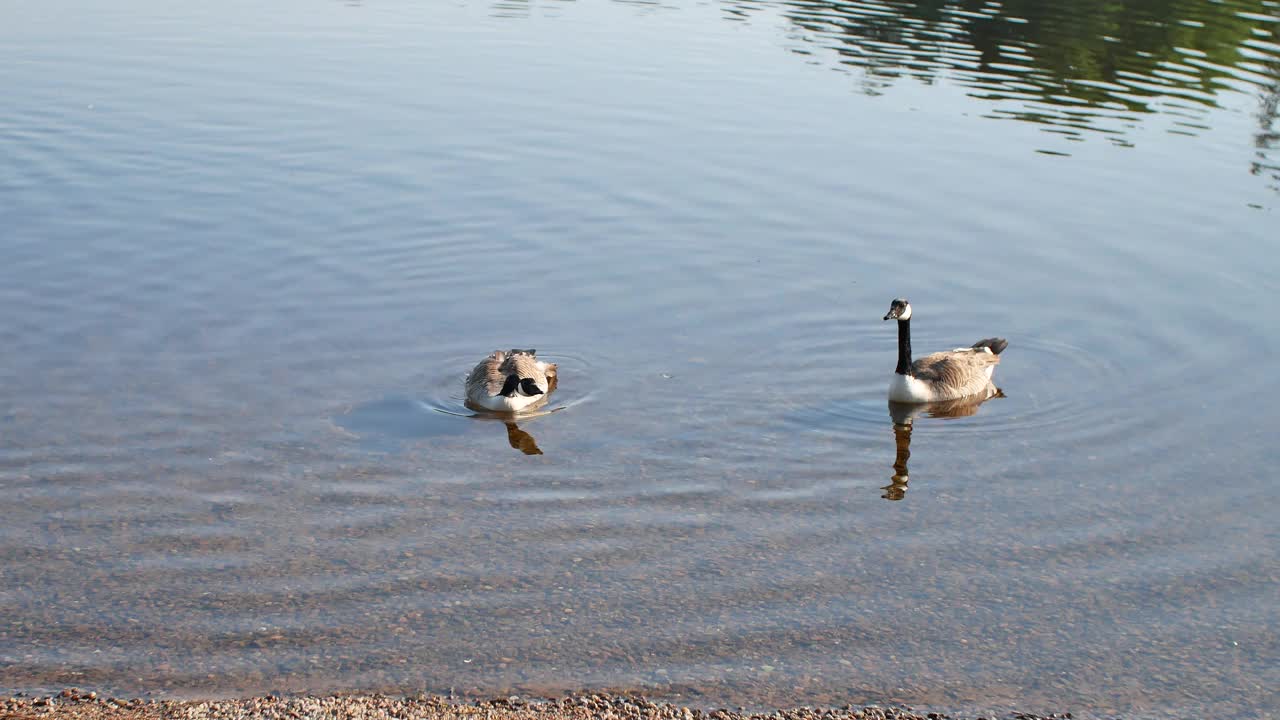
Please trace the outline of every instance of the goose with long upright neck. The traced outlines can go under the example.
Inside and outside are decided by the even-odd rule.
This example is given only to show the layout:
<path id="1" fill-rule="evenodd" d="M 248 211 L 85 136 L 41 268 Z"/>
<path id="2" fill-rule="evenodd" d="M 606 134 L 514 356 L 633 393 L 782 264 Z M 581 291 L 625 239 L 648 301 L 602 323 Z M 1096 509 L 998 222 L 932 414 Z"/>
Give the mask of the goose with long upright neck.
<path id="1" fill-rule="evenodd" d="M 1007 346 L 1007 341 L 1002 338 L 989 338 L 981 340 L 969 347 L 934 353 L 912 362 L 910 330 L 911 306 L 905 298 L 894 299 L 884 320 L 898 320 L 898 362 L 889 389 L 889 399 L 894 402 L 913 403 L 925 403 L 952 400 L 990 391 L 992 373 L 1000 361 L 999 355 Z"/>

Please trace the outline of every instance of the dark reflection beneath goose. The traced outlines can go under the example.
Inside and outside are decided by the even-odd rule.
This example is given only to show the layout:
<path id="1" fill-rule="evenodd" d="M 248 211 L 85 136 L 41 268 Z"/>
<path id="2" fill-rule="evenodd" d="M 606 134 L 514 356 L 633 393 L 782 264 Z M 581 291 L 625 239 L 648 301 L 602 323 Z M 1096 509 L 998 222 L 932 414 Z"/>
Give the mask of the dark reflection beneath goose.
<path id="1" fill-rule="evenodd" d="M 896 453 L 893 466 L 894 472 L 890 484 L 881 488 L 885 492 L 881 497 L 888 500 L 895 501 L 903 499 L 907 489 L 909 478 L 907 462 L 910 456 L 910 439 L 912 428 L 911 424 L 900 424 L 895 422 L 893 426 L 895 438 Z"/>
<path id="2" fill-rule="evenodd" d="M 540 455 L 544 453 L 538 446 L 533 436 L 526 431 L 519 428 L 515 422 L 505 420 L 504 424 L 507 430 L 508 442 L 513 449 L 519 450 L 527 455 Z"/>
<path id="3" fill-rule="evenodd" d="M 910 456 L 910 442 L 915 419 L 919 417 L 936 418 L 955 418 L 973 416 L 982 404 L 991 399 L 1006 397 L 1002 390 L 990 385 L 984 393 L 954 400 L 926 404 L 888 403 L 889 413 L 892 420 L 895 439 L 895 456 L 890 484 L 881 488 L 884 492 L 881 497 L 893 501 L 902 500 L 905 496 L 909 481 L 908 460 Z"/>

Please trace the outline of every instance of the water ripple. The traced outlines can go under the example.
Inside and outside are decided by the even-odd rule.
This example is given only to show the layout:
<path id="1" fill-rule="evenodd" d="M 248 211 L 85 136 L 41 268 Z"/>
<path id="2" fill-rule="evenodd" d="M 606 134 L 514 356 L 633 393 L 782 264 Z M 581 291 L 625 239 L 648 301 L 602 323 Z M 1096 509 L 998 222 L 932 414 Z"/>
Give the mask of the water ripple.
<path id="1" fill-rule="evenodd" d="M 147 9 L 73 0 L 79 13 L 18 12 L 0 27 L 0 83 L 7 91 L 0 132 L 11 162 L 2 165 L 0 489 L 15 508 L 0 525 L 0 675 L 16 686 L 226 693 L 280 690 L 627 686 L 750 702 L 934 701 L 963 708 L 973 695 L 1126 707 L 1196 695 L 1225 717 L 1276 705 L 1252 689 L 1275 685 L 1261 628 L 1275 627 L 1273 516 L 1276 414 L 1265 360 L 1276 355 L 1274 234 L 1264 207 L 1243 208 L 1240 185 L 1278 181 L 1274 3 L 909 2 L 495 3 L 493 18 L 465 3 L 324 3 L 303 14 L 269 3 Z M 996 377 L 1005 394 L 972 408 L 929 409 L 908 424 L 885 401 L 895 342 L 882 304 L 899 291 L 919 300 L 921 352 L 1002 331 L 1012 343 Z M 462 378 L 491 349 L 529 343 L 560 365 L 561 383 L 542 412 L 515 422 L 465 408 Z M 1221 648 L 1224 660 L 1205 672 L 1203 647 Z"/>
<path id="2" fill-rule="evenodd" d="M 1011 345 L 994 379 L 997 386 L 1007 385 L 1002 378 L 1008 366 L 1019 365 L 1020 376 L 1035 377 L 1035 386 L 1007 391 L 983 404 L 979 402 L 970 407 L 921 407 L 904 414 L 903 409 L 890 405 L 885 397 L 889 374 L 866 383 L 847 399 L 794 409 L 787 415 L 790 422 L 818 431 L 859 436 L 878 435 L 889 422 L 916 415 L 952 420 L 948 433 L 979 434 L 1007 434 L 1013 431 L 1033 435 L 1050 431 L 1065 439 L 1082 440 L 1101 431 L 1095 395 L 1111 391 L 1124 376 L 1120 365 L 1103 354 L 1062 342 L 1038 338 L 1018 337 Z"/>

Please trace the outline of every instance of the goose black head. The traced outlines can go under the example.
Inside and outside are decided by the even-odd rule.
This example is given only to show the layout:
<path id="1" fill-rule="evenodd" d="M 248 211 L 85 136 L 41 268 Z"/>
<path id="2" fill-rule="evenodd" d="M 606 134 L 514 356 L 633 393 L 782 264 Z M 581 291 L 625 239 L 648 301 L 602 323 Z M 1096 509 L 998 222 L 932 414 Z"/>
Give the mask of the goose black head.
<path id="1" fill-rule="evenodd" d="M 517 393 L 522 396 L 532 397 L 544 394 L 544 392 L 533 378 L 520 378 L 515 374 L 509 374 L 506 379 L 499 395 L 506 397 L 514 397 Z"/>
<path id="2" fill-rule="evenodd" d="M 911 307 L 906 298 L 897 298 L 892 301 L 889 311 L 883 318 L 886 321 L 893 319 L 902 321 L 909 320 L 911 315 Z"/>
<path id="3" fill-rule="evenodd" d="M 506 379 L 502 388 L 499 393 L 500 396 L 507 397 L 512 397 L 516 392 L 520 382 L 519 377 L 515 374 L 509 374 Z"/>

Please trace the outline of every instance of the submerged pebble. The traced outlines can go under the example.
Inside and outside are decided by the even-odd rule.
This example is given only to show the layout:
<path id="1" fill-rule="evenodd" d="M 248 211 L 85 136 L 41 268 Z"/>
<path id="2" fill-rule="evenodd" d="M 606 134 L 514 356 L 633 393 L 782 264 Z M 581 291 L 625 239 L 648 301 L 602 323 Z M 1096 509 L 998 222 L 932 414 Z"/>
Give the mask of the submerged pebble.
<path id="1" fill-rule="evenodd" d="M 467 703 L 436 696 L 393 697 L 379 694 L 281 697 L 272 695 L 226 700 L 200 701 L 160 700 L 99 700 L 96 693 L 70 688 L 58 694 L 57 699 L 14 697 L 0 701 L 0 716 L 8 720 L 29 720 L 37 718 L 65 718 L 69 720 L 263 720 L 290 720 L 315 717 L 363 719 L 438 720 L 582 720 L 597 718 L 616 720 L 691 720 L 698 717 L 719 720 L 948 720 L 951 716 L 937 712 L 921 713 L 906 707 L 879 706 L 832 708 L 799 707 L 765 712 L 719 709 L 706 712 L 697 708 L 655 702 L 639 697 L 592 694 L 537 700 L 515 696 Z M 1017 713 L 989 718 L 1005 717 L 1014 720 L 1049 720 L 1072 717 L 1070 713 L 1045 715 Z"/>

